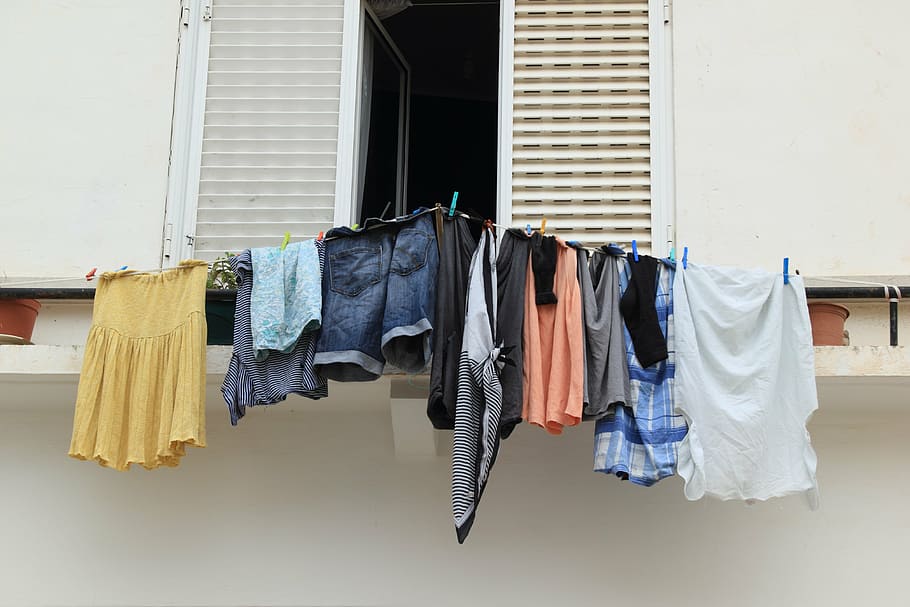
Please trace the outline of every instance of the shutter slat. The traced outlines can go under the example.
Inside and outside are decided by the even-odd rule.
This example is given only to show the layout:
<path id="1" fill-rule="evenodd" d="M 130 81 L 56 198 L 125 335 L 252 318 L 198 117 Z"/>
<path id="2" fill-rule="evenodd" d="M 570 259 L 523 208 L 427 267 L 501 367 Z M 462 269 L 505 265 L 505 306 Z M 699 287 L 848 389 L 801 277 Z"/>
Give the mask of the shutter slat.
<path id="1" fill-rule="evenodd" d="M 208 98 L 206 102 L 206 109 L 212 112 L 291 112 L 298 111 L 303 108 L 310 112 L 332 112 L 337 114 L 338 101 L 333 99 L 280 98 Z"/>
<path id="2" fill-rule="evenodd" d="M 613 2 L 602 0 L 589 2 L 516 0 L 513 93 L 512 225 L 538 225 L 546 215 L 548 232 L 591 245 L 638 240 L 642 252 L 650 250 L 650 122 L 648 32 L 648 0 Z"/>
<path id="3" fill-rule="evenodd" d="M 246 60 L 271 58 L 280 59 L 326 59 L 339 60 L 337 45 L 293 44 L 260 44 L 256 45 L 242 44 L 211 44 L 210 49 L 210 59 L 248 59 Z"/>
<path id="4" fill-rule="evenodd" d="M 262 126 L 334 126 L 338 124 L 338 112 L 296 112 L 290 111 L 280 112 L 258 111 L 236 111 L 211 111 L 206 113 L 205 120 L 206 125 L 231 126 L 241 125 Z"/>
<path id="5" fill-rule="evenodd" d="M 321 19 L 332 18 L 339 19 L 343 18 L 343 8 L 336 3 L 323 5 L 313 2 L 295 5 L 290 3 L 281 5 L 257 5 L 252 3 L 239 5 L 221 5 L 218 9 L 219 20 L 230 19 L 238 20 L 243 19 L 269 18 L 278 19 Z"/>
<path id="6" fill-rule="evenodd" d="M 309 237 L 329 228 L 333 222 L 341 59 L 343 0 L 214 0 L 196 227 L 195 256 L 209 260 L 227 251 L 238 252 L 247 247 L 279 245 L 286 230 L 296 239 Z"/>

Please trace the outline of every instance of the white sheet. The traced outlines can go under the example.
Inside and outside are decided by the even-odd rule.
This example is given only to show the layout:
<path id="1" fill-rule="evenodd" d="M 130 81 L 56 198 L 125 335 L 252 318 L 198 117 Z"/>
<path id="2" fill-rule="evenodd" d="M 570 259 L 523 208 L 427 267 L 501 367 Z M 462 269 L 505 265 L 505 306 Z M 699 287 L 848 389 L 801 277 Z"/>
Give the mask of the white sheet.
<path id="1" fill-rule="evenodd" d="M 678 264 L 674 285 L 674 313 L 676 336 L 676 408 L 686 417 L 690 429 L 679 450 L 678 471 L 685 481 L 685 496 L 694 501 L 707 494 L 723 499 L 761 500 L 805 491 L 812 509 L 817 508 L 816 456 L 805 424 L 817 406 L 813 347 L 804 286 L 801 277 L 793 276 L 785 286 L 782 275 L 756 270 L 703 266 L 689 263 L 687 270 Z"/>

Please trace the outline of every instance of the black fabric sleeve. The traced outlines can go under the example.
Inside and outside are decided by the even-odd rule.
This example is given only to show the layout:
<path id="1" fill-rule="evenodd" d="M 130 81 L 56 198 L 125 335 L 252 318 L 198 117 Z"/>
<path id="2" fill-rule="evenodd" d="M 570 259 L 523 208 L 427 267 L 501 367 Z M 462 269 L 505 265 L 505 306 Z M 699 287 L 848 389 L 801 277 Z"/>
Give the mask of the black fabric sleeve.
<path id="1" fill-rule="evenodd" d="M 556 250 L 557 244 L 554 236 L 544 236 L 536 233 L 532 236 L 531 247 L 531 254 L 532 270 L 535 281 L 535 301 L 537 305 L 557 304 L 558 300 L 553 288 L 556 266 Z"/>
<path id="2" fill-rule="evenodd" d="M 629 252 L 628 259 L 631 271 L 631 276 L 626 290 L 619 302 L 620 311 L 631 337 L 636 356 L 644 368 L 666 359 L 668 355 L 666 339 L 660 327 L 655 305 L 657 282 L 658 259 L 640 254 L 638 262 L 634 261 L 633 254 Z"/>

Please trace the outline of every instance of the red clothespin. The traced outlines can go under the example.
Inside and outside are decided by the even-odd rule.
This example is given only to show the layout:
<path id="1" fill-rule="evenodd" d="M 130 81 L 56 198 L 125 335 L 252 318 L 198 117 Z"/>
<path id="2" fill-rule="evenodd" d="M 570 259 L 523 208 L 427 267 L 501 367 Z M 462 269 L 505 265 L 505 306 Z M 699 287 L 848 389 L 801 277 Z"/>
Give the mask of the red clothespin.
<path id="1" fill-rule="evenodd" d="M 94 278 L 97 271 L 97 267 L 90 269 L 90 271 L 85 275 L 86 281 L 90 281 Z"/>
<path id="2" fill-rule="evenodd" d="M 317 241 L 322 241 L 324 237 L 324 232 L 322 231 L 318 232 Z"/>

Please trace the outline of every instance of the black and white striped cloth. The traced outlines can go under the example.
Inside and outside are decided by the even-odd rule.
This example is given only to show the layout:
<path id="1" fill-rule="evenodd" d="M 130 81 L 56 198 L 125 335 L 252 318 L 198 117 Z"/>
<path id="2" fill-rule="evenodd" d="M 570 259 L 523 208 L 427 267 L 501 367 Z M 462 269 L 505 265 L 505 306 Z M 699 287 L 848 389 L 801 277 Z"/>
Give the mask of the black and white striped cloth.
<path id="1" fill-rule="evenodd" d="M 471 529 L 476 511 L 499 448 L 499 424 L 502 413 L 502 399 L 500 347 L 496 345 L 494 333 L 497 311 L 496 242 L 491 230 L 485 229 L 471 261 L 469 278 L 463 343 L 460 358 L 454 428 L 452 474 L 452 505 L 458 543 L 463 543 Z"/>
<path id="2" fill-rule="evenodd" d="M 328 396 L 327 381 L 314 371 L 315 342 L 319 332 L 306 332 L 302 334 L 293 350 L 289 353 L 272 352 L 265 361 L 257 361 L 254 355 L 250 313 L 250 306 L 253 280 L 251 251 L 247 250 L 229 260 L 238 280 L 238 287 L 235 311 L 233 354 L 221 390 L 228 407 L 232 425 L 236 425 L 245 414 L 246 407 L 272 404 L 285 400 L 288 394 L 295 393 L 310 398 L 316 399 Z M 321 240 L 315 242 L 319 258 L 319 272 L 322 277 L 325 260 L 325 242 Z"/>

